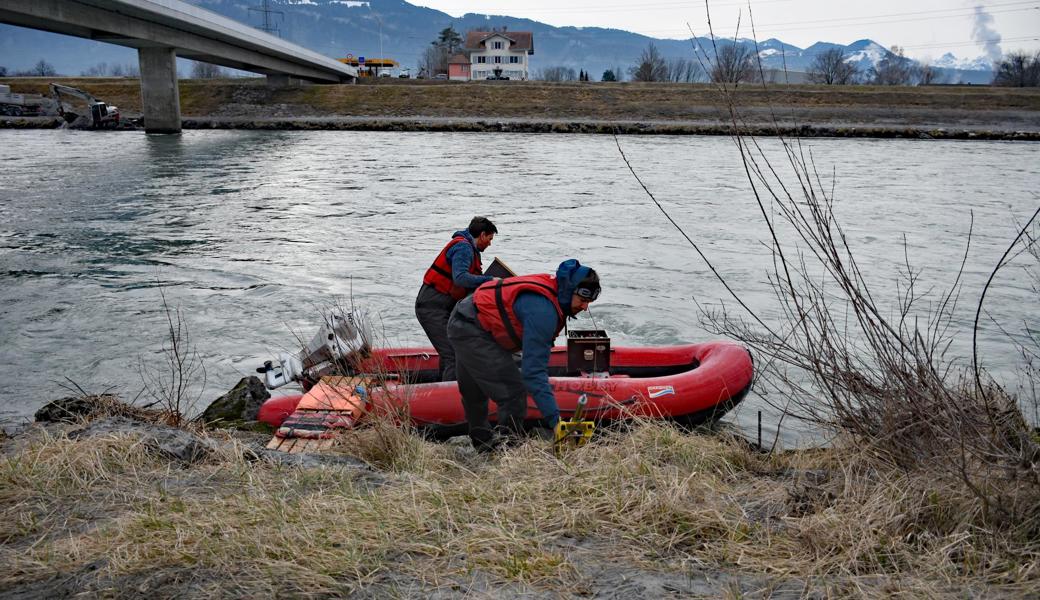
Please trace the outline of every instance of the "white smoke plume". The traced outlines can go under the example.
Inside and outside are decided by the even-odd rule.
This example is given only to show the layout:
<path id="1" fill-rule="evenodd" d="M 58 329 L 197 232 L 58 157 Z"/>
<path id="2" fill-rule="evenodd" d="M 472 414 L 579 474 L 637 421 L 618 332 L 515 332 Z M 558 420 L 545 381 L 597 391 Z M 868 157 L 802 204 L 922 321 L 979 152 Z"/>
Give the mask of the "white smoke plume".
<path id="1" fill-rule="evenodd" d="M 994 19 L 981 5 L 976 5 L 975 8 L 973 31 L 972 35 L 975 42 L 983 47 L 987 56 L 991 62 L 996 63 L 1002 59 L 1003 53 L 1000 45 L 1002 37 L 992 26 Z"/>

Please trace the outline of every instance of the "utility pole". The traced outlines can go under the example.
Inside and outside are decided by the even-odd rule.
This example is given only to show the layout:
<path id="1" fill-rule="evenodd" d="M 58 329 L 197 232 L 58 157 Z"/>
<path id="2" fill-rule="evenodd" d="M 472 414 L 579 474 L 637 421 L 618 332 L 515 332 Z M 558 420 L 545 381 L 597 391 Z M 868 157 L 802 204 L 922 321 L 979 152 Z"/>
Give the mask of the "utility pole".
<path id="1" fill-rule="evenodd" d="M 262 13 L 262 25 L 258 28 L 267 33 L 276 35 L 280 38 L 280 32 L 278 26 L 274 24 L 271 18 L 271 14 L 276 14 L 280 16 L 284 19 L 284 12 L 270 9 L 270 0 L 261 0 L 261 5 L 257 7 L 250 7 L 248 11 L 256 11 Z"/>

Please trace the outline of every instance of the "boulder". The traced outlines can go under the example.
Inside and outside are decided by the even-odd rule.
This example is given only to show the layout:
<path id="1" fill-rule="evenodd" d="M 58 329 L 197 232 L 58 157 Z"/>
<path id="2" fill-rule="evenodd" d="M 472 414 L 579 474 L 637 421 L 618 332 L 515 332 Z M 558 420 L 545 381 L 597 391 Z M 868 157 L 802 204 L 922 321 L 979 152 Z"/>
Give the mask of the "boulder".
<path id="1" fill-rule="evenodd" d="M 59 423 L 72 423 L 103 414 L 111 414 L 113 408 L 119 404 L 119 400 L 115 396 L 104 394 L 102 395 L 88 395 L 62 398 L 48 403 L 37 411 L 34 416 L 36 422 Z"/>
<path id="2" fill-rule="evenodd" d="M 253 375 L 240 380 L 238 384 L 227 393 L 213 401 L 196 420 L 210 424 L 231 424 L 251 421 L 255 421 L 260 407 L 263 402 L 271 397 L 269 393 L 261 380 Z"/>
<path id="3" fill-rule="evenodd" d="M 167 425 L 148 423 L 119 416 L 115 416 L 95 421 L 82 428 L 69 432 L 68 437 L 74 439 L 113 435 L 130 435 L 138 437 L 151 450 L 167 458 L 189 464 L 200 462 L 209 456 L 218 447 L 213 441 Z"/>

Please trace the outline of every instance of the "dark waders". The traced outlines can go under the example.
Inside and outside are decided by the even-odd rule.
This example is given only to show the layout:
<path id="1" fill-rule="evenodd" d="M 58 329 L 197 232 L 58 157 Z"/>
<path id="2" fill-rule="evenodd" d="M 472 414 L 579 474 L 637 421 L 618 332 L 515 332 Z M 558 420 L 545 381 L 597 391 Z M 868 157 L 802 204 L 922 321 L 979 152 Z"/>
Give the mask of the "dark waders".
<path id="1" fill-rule="evenodd" d="M 457 380 L 473 446 L 480 450 L 486 451 L 494 448 L 494 436 L 489 420 L 489 398 L 496 403 L 498 428 L 517 435 L 523 431 L 523 424 L 527 411 L 527 392 L 512 354 L 496 342 L 489 332 L 483 329 L 478 322 L 473 297 L 469 296 L 458 303 L 451 315 L 448 325 L 448 336 L 455 350 Z"/>
<path id="2" fill-rule="evenodd" d="M 455 353 L 447 334 L 448 320 L 457 301 L 449 295 L 439 292 L 432 286 L 423 283 L 416 299 L 415 310 L 417 319 L 439 355 L 439 367 L 440 381 L 451 381 L 456 379 L 456 364 Z"/>

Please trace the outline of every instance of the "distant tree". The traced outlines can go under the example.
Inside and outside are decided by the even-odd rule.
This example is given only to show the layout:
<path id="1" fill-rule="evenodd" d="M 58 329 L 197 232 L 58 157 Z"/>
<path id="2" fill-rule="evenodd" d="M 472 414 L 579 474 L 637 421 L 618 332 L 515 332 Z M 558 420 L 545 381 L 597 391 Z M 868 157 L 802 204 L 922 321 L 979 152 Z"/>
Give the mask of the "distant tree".
<path id="1" fill-rule="evenodd" d="M 0 77 L 6 77 L 8 72 L 7 68 L 3 66 L 0 66 Z"/>
<path id="2" fill-rule="evenodd" d="M 443 47 L 448 55 L 453 54 L 458 49 L 462 47 L 463 40 L 459 33 L 453 29 L 452 25 L 440 31 L 437 39 L 431 45 Z"/>
<path id="3" fill-rule="evenodd" d="M 459 33 L 450 26 L 441 30 L 436 38 L 420 57 L 419 62 L 419 69 L 420 75 L 424 74 L 429 77 L 439 74 L 448 72 L 448 62 L 451 56 L 463 46 L 463 40 Z M 472 31 L 483 31 L 479 29 Z"/>
<path id="4" fill-rule="evenodd" d="M 108 66 L 106 62 L 101 62 L 81 72 L 81 75 L 87 77 L 98 77 L 106 75 L 108 71 Z"/>
<path id="5" fill-rule="evenodd" d="M 944 83 L 945 79 L 940 70 L 926 60 L 915 65 L 911 69 L 911 76 L 916 85 L 934 85 Z"/>
<path id="6" fill-rule="evenodd" d="M 193 65 L 191 79 L 210 79 L 226 77 L 227 76 L 223 69 L 217 65 L 209 63 L 196 61 Z"/>
<path id="7" fill-rule="evenodd" d="M 132 64 L 121 65 L 117 64 L 110 65 L 104 62 L 101 62 L 81 72 L 81 76 L 92 77 L 103 77 L 107 76 L 120 77 L 139 77 L 139 66 Z"/>
<path id="8" fill-rule="evenodd" d="M 447 65 L 449 56 L 445 47 L 433 45 L 425 49 L 419 60 L 419 72 L 427 77 L 432 77 L 437 74 L 442 73 L 447 73 L 448 69 Z"/>
<path id="9" fill-rule="evenodd" d="M 666 80 L 674 82 L 687 83 L 701 81 L 703 74 L 703 70 L 699 63 L 691 59 L 681 58 L 672 58 L 667 61 L 666 70 Z"/>
<path id="10" fill-rule="evenodd" d="M 848 85 L 856 82 L 859 72 L 856 66 L 846 61 L 846 55 L 843 48 L 835 47 L 818 54 L 814 59 L 807 72 L 808 80 L 813 83 L 833 85 Z"/>
<path id="11" fill-rule="evenodd" d="M 577 79 L 577 72 L 575 72 L 573 68 L 560 66 L 555 66 L 553 67 L 548 67 L 542 70 L 539 79 L 549 82 L 573 81 Z"/>
<path id="12" fill-rule="evenodd" d="M 995 76 L 991 85 L 1010 87 L 1035 87 L 1040 86 L 1040 50 L 1031 56 L 1022 51 L 1007 53 L 1000 62 L 995 65 Z"/>
<path id="13" fill-rule="evenodd" d="M 617 81 L 617 77 L 612 69 L 608 69 L 603 72 L 601 77 L 601 81 L 606 82 L 613 82 Z"/>
<path id="14" fill-rule="evenodd" d="M 51 77 L 56 75 L 56 71 L 54 67 L 45 60 L 41 59 L 26 73 L 31 76 L 46 77 Z"/>
<path id="15" fill-rule="evenodd" d="M 874 67 L 868 71 L 868 77 L 871 83 L 878 85 L 910 85 L 914 79 L 914 71 L 912 62 L 904 56 L 902 47 L 893 46 L 888 54 Z"/>
<path id="16" fill-rule="evenodd" d="M 754 60 L 755 56 L 754 50 L 748 46 L 736 43 L 729 43 L 719 48 L 717 57 L 712 65 L 710 80 L 715 83 L 727 83 L 736 85 L 742 82 L 750 82 L 755 80 L 756 73 Z"/>
<path id="17" fill-rule="evenodd" d="M 668 75 L 668 68 L 665 60 L 656 46 L 651 42 L 644 48 L 636 65 L 630 68 L 630 73 L 633 81 L 656 82 L 663 81 L 667 81 Z"/>

